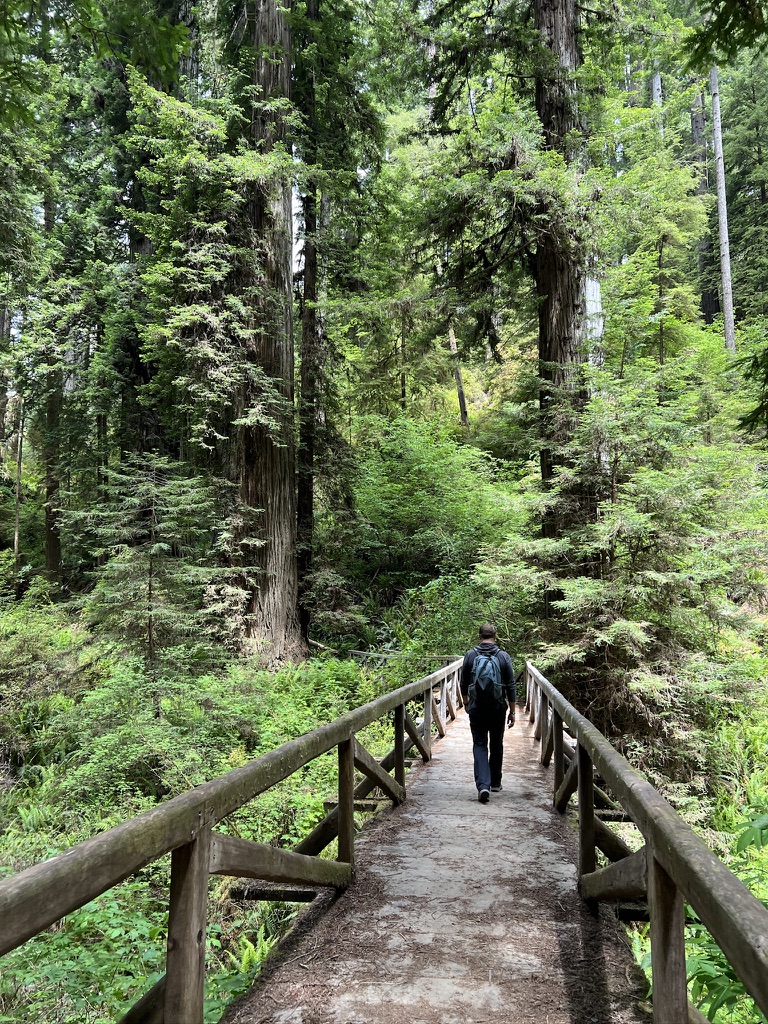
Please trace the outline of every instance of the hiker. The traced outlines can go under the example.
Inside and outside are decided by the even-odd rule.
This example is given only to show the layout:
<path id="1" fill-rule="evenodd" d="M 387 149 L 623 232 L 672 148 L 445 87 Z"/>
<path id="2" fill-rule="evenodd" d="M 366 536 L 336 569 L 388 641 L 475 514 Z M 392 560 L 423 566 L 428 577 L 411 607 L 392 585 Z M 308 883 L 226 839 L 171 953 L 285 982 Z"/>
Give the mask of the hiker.
<path id="1" fill-rule="evenodd" d="M 496 645 L 496 628 L 489 623 L 479 627 L 479 644 L 465 653 L 460 680 L 460 687 L 464 705 L 468 712 L 473 741 L 474 776 L 480 803 L 487 803 L 491 792 L 501 791 L 504 726 L 514 726 L 516 693 L 514 668 L 510 656 Z"/>

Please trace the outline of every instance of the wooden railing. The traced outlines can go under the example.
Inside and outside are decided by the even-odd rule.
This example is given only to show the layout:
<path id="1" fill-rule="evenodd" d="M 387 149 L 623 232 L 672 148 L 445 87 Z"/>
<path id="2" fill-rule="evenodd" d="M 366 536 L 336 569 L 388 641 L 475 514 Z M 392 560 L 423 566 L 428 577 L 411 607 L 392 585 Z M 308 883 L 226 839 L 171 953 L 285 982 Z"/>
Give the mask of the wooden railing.
<path id="1" fill-rule="evenodd" d="M 612 747 L 606 738 L 563 697 L 531 663 L 526 664 L 526 706 L 536 739 L 541 740 L 541 763 L 553 763 L 554 805 L 562 813 L 574 793 L 578 793 L 580 891 L 585 900 L 610 902 L 635 901 L 639 917 L 650 919 L 653 1014 L 655 1024 L 683 1024 L 707 1019 L 688 1002 L 684 935 L 686 900 L 714 938 L 759 1007 L 768 1015 L 768 911 L 708 848 L 661 795 Z M 633 821 L 645 842 L 635 853 L 606 823 L 611 820 Z M 608 860 L 608 866 L 598 867 L 596 853 L 599 849 Z"/>
<path id="2" fill-rule="evenodd" d="M 38 865 L 0 882 L 0 957 L 154 861 L 171 852 L 166 974 L 122 1019 L 121 1024 L 202 1024 L 208 882 L 211 874 L 256 878 L 270 882 L 343 889 L 351 883 L 354 869 L 355 804 L 377 788 L 396 804 L 406 799 L 405 752 L 414 746 L 425 762 L 431 758 L 433 724 L 440 737 L 462 703 L 457 679 L 461 664 L 460 660 L 386 695 L 227 774 L 194 789 Z M 213 832 L 214 826 L 243 805 L 334 747 L 338 749 L 338 804 L 291 852 Z M 394 746 L 381 763 L 363 748 L 355 734 L 388 714 L 393 714 Z M 408 703 L 423 700 L 423 718 L 418 724 L 408 712 Z M 337 860 L 322 859 L 317 855 L 338 837 Z M 364 777 L 355 786 L 355 769 Z"/>

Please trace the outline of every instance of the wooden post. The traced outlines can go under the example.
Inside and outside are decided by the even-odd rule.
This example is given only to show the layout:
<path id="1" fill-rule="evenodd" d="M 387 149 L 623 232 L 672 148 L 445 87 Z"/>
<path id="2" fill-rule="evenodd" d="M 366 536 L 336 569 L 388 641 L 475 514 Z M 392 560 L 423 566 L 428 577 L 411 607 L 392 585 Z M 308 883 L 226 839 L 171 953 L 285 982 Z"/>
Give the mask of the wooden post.
<path id="1" fill-rule="evenodd" d="M 557 793 L 563 781 L 565 773 L 563 739 L 563 720 L 557 709 L 553 708 L 553 729 L 554 773 L 554 793 Z"/>
<path id="2" fill-rule="evenodd" d="M 529 721 L 533 723 L 536 717 L 536 710 L 538 695 L 538 688 L 534 679 L 532 677 L 530 684 L 529 715 Z"/>
<path id="3" fill-rule="evenodd" d="M 172 851 L 165 996 L 164 1003 L 164 1024 L 203 1024 L 203 989 L 205 969 L 205 937 L 211 837 L 211 827 L 204 824 L 193 841 Z"/>
<path id="4" fill-rule="evenodd" d="M 338 745 L 338 804 L 339 814 L 338 857 L 339 861 L 354 864 L 354 736 Z"/>
<path id="5" fill-rule="evenodd" d="M 685 911 L 682 893 L 653 855 L 649 860 L 648 895 L 650 912 L 653 1020 L 655 1024 L 667 1024 L 672 1021 L 688 1021 L 688 1005 L 684 932 Z"/>
<path id="6" fill-rule="evenodd" d="M 595 871 L 596 867 L 593 764 L 588 754 L 580 742 L 577 747 L 578 779 L 579 844 L 579 871 L 581 875 Z M 671 1024 L 671 1017 L 667 1024 Z"/>
<path id="7" fill-rule="evenodd" d="M 543 765 L 548 763 L 548 758 L 547 743 L 549 723 L 549 700 L 546 694 L 542 690 L 541 699 L 541 710 L 539 728 L 539 734 L 541 738 L 541 748 L 540 761 Z"/>
<path id="8" fill-rule="evenodd" d="M 529 711 L 531 700 L 532 681 L 526 664 L 525 671 L 525 683 L 526 693 L 524 709 L 526 713 Z"/>
<path id="9" fill-rule="evenodd" d="M 423 736 L 426 751 L 430 760 L 431 757 L 431 726 L 432 716 L 431 712 L 432 692 L 431 688 L 424 692 Z"/>
<path id="10" fill-rule="evenodd" d="M 405 788 L 405 705 L 398 705 L 394 710 L 394 776 L 396 781 Z"/>

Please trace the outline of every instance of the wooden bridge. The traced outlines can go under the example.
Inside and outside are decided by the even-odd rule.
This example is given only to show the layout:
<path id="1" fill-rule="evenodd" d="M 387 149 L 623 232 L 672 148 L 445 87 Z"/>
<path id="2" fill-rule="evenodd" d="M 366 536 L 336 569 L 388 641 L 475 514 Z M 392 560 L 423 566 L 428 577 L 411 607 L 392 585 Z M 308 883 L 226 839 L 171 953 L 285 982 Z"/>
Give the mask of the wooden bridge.
<path id="1" fill-rule="evenodd" d="M 457 684 L 458 660 L 256 760 L 0 883 L 0 955 L 10 951 L 156 859 L 171 853 L 166 975 L 122 1019 L 121 1024 L 198 1024 L 202 1023 L 208 883 L 211 873 L 345 893 L 322 913 L 311 914 L 292 940 L 297 952 L 274 959 L 253 1000 L 242 1000 L 226 1017 L 233 1024 L 392 1024 L 406 1020 L 445 1024 L 501 1020 L 511 1024 L 634 1024 L 642 1020 L 628 957 L 611 914 L 596 912 L 600 903 L 619 909 L 623 917 L 651 920 L 654 1024 L 686 1024 L 705 1020 L 687 1001 L 684 940 L 685 905 L 690 903 L 763 1011 L 768 1014 L 768 912 L 652 788 L 530 663 L 526 666 L 526 722 L 506 744 L 504 789 L 486 806 L 478 804 L 471 780 L 471 749 Z M 213 830 L 227 815 L 334 747 L 338 750 L 338 804 L 293 851 L 258 845 Z M 392 717 L 395 746 L 380 763 L 355 738 L 368 724 Z M 377 789 L 398 808 L 378 818 L 356 843 L 354 809 Z M 574 795 L 579 806 L 574 858 L 569 860 L 569 828 L 563 813 Z M 406 753 L 413 748 L 425 764 L 410 775 L 406 802 Z M 338 838 L 337 860 L 317 856 Z"/>

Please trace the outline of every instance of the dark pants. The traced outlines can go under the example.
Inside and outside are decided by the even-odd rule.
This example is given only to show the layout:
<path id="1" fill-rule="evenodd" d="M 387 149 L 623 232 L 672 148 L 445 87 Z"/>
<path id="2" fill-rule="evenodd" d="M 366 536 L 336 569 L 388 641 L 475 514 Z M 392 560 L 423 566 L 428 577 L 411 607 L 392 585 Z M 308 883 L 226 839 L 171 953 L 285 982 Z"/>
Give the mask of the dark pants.
<path id="1" fill-rule="evenodd" d="M 503 741 L 506 724 L 506 707 L 490 710 L 470 709 L 469 718 L 473 741 L 474 778 L 478 791 L 501 785 L 503 750 Z"/>

